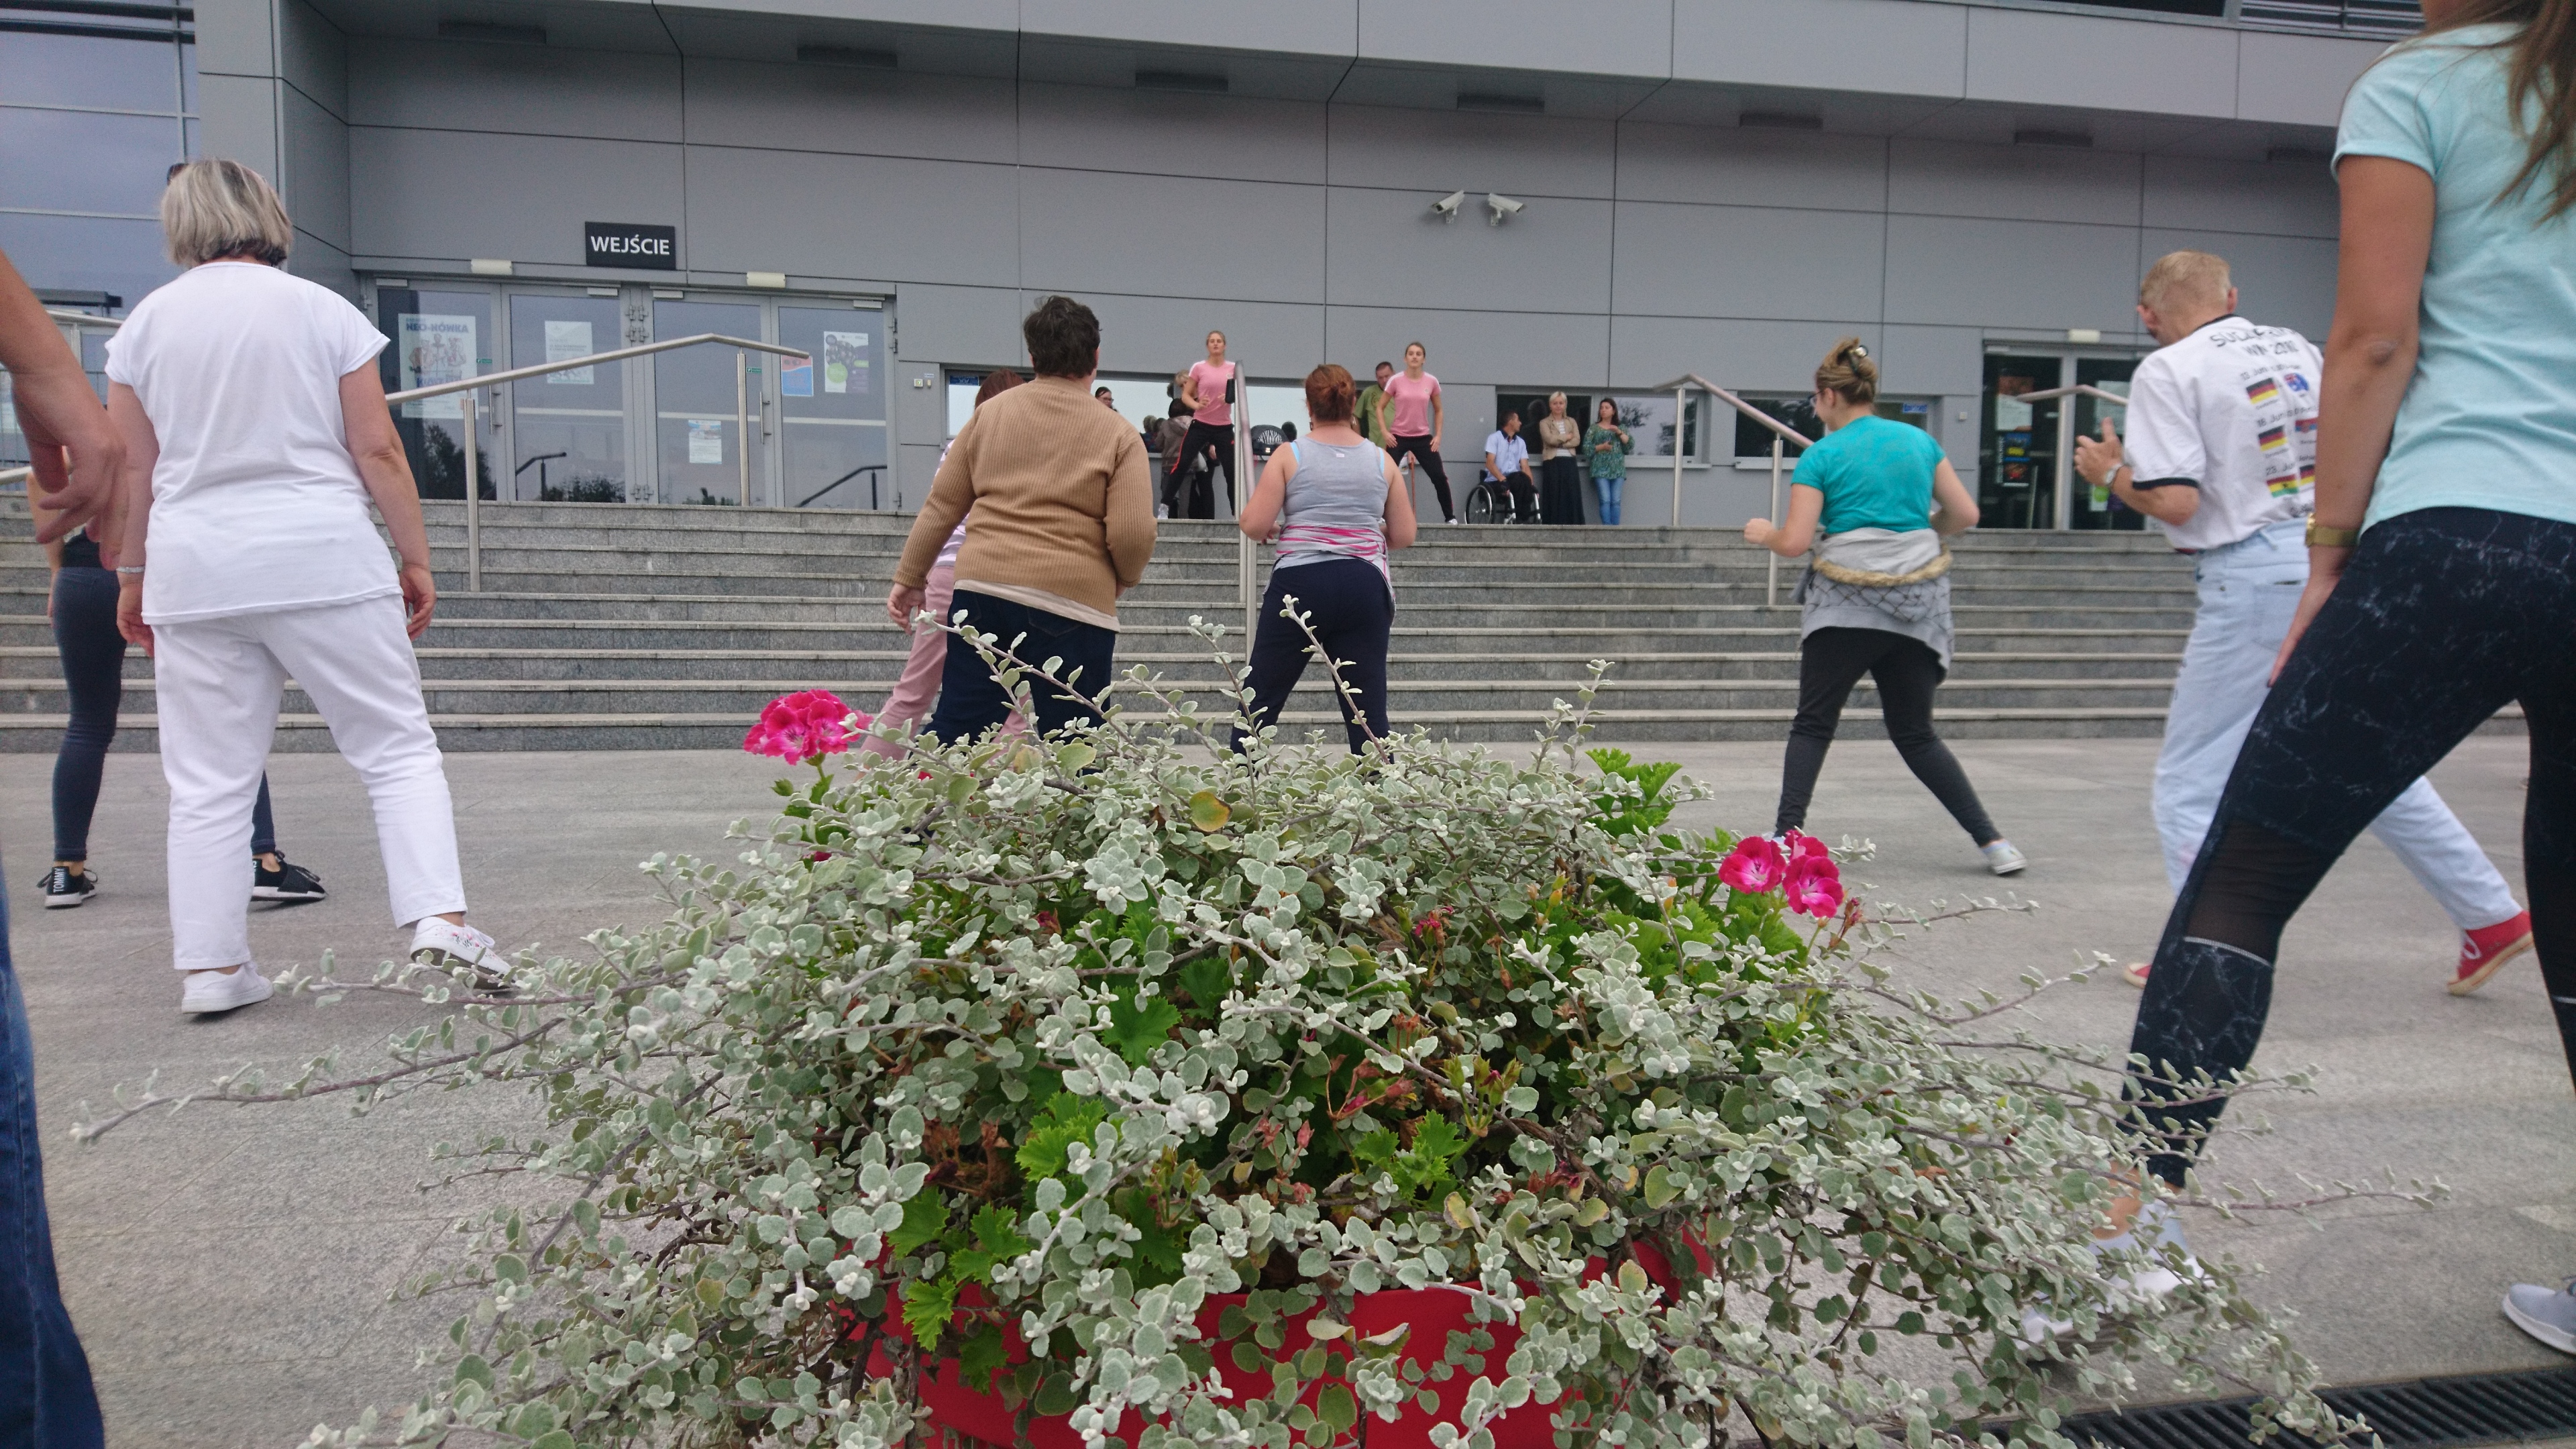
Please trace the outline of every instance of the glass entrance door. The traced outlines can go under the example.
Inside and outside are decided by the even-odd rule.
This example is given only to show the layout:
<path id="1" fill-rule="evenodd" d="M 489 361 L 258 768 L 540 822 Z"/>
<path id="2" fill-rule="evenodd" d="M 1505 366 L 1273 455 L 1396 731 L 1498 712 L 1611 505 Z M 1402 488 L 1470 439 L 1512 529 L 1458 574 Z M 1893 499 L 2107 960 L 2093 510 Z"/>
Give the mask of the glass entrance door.
<path id="1" fill-rule="evenodd" d="M 806 352 L 805 358 L 765 358 L 777 380 L 780 483 L 778 502 L 791 507 L 884 509 L 894 501 L 885 412 L 886 340 L 883 312 L 850 307 L 808 306 L 775 302 L 777 342 Z"/>
<path id="2" fill-rule="evenodd" d="M 2107 488 L 2096 489 L 2077 476 L 2072 481 L 2071 526 L 2077 529 L 2139 531 L 2145 528 L 2145 517 L 2110 496 Z M 2080 385 L 2089 384 L 2124 397 L 2129 393 L 2129 381 L 2137 365 L 2136 359 L 2077 358 L 2075 380 Z M 2074 397 L 2073 434 L 2078 437 L 2098 437 L 2103 419 L 2108 416 L 2116 430 L 2126 430 L 2126 409 L 2086 395 Z"/>
<path id="3" fill-rule="evenodd" d="M 2056 499 L 2060 464 L 2060 401 L 2053 399 L 2033 404 L 2019 401 L 2021 395 L 2062 386 L 2063 358 L 1991 354 L 1985 360 L 1984 384 L 1985 414 L 1980 436 L 1978 494 L 1982 528 L 2043 529 L 2057 527 Z"/>
<path id="4" fill-rule="evenodd" d="M 380 285 L 377 292 L 377 325 L 393 342 L 380 356 L 380 376 L 388 393 L 461 380 L 495 370 L 492 296 L 488 289 L 398 288 Z M 394 419 L 419 491 L 423 498 L 464 499 L 463 410 L 459 396 L 452 395 L 395 405 Z M 489 415 L 480 431 L 485 441 L 475 466 L 483 499 L 498 498 L 489 450 Z M 488 402 L 489 389 L 476 389 L 478 406 Z"/>
<path id="5" fill-rule="evenodd" d="M 758 386 L 764 375 L 749 368 L 768 357 L 747 358 L 738 395 L 735 350 L 711 344 L 656 353 L 653 360 L 656 456 L 659 498 L 666 503 L 749 504 L 767 502 L 765 461 L 760 444 L 762 401 Z M 654 337 L 668 339 L 710 333 L 760 340 L 764 334 L 761 302 L 658 299 L 653 306 Z"/>
<path id="6" fill-rule="evenodd" d="M 514 501 L 619 502 L 628 496 L 624 362 L 568 368 L 512 384 L 512 470 L 500 486 L 500 497 Z M 571 359 L 621 346 L 621 310 L 618 298 L 522 292 L 509 297 L 511 356 L 517 366 Z"/>

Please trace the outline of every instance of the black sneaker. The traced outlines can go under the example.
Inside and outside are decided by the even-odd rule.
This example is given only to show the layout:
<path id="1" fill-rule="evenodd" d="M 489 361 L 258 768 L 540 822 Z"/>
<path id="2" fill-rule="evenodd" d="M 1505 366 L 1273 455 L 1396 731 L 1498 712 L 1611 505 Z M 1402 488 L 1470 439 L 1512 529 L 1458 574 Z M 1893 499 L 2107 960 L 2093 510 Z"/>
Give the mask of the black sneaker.
<path id="1" fill-rule="evenodd" d="M 86 870 L 76 873 L 66 866 L 58 864 L 50 869 L 40 882 L 45 907 L 49 909 L 78 907 L 97 892 L 95 876 Z"/>
<path id="2" fill-rule="evenodd" d="M 327 894 L 322 882 L 313 872 L 285 860 L 282 854 L 277 856 L 279 868 L 273 871 L 254 861 L 255 873 L 251 899 L 259 901 L 301 902 L 324 899 Z"/>

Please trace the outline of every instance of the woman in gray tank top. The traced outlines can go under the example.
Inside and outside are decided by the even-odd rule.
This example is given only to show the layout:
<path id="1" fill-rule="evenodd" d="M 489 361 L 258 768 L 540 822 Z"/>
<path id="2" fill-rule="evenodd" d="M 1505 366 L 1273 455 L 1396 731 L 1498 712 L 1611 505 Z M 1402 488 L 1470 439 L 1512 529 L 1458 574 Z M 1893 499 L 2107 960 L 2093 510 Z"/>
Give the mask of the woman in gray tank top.
<path id="1" fill-rule="evenodd" d="M 1326 363 L 1304 379 L 1310 425 L 1306 437 L 1274 453 L 1241 513 L 1238 524 L 1249 537 L 1278 546 L 1249 661 L 1253 731 L 1274 725 L 1314 650 L 1305 627 L 1286 615 L 1292 600 L 1338 669 L 1343 688 L 1338 699 L 1352 753 L 1388 734 L 1386 658 L 1394 608 L 1387 553 L 1411 545 L 1417 533 L 1411 500 L 1391 459 L 1353 426 L 1356 389 L 1346 369 Z M 1247 735 L 1238 730 L 1235 746 L 1243 748 Z"/>

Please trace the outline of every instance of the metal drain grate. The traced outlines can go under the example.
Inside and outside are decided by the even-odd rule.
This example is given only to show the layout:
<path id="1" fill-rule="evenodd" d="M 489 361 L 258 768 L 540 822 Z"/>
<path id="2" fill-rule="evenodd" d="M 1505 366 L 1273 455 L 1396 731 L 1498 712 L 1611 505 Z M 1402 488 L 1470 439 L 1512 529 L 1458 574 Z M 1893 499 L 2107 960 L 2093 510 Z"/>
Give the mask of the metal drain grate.
<path id="1" fill-rule="evenodd" d="M 2325 1390 L 2321 1396 L 2341 1414 L 2362 1416 L 2390 1449 L 2488 1444 L 2576 1437 L 2576 1367 L 2462 1376 Z M 2255 1401 L 2250 1398 L 2157 1406 L 2071 1417 L 2062 1430 L 2079 1444 L 2094 1443 L 2106 1449 L 2245 1449 L 2249 1442 L 2248 1407 Z M 2314 1449 L 2314 1441 L 2293 1433 L 2272 1441 L 2289 1449 Z"/>

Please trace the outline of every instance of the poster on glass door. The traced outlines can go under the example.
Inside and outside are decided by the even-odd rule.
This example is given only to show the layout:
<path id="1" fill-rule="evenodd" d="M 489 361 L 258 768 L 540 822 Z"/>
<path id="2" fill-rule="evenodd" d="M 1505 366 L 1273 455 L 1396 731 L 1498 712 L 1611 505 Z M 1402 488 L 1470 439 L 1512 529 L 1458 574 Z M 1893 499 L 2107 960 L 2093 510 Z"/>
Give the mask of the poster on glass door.
<path id="1" fill-rule="evenodd" d="M 551 363 L 583 357 L 594 352 L 592 324 L 588 321 L 549 319 L 544 322 L 546 361 Z M 547 374 L 544 380 L 550 384 L 590 385 L 594 383 L 594 368 L 586 366 Z"/>
<path id="2" fill-rule="evenodd" d="M 462 381 L 475 375 L 477 317 L 473 316 L 401 313 L 397 323 L 398 392 Z M 451 395 L 402 403 L 402 416 L 410 418 L 462 419 L 461 397 Z"/>
<path id="3" fill-rule="evenodd" d="M 860 332 L 826 331 L 822 334 L 824 345 L 824 389 L 829 394 L 855 393 L 866 396 L 870 391 L 869 333 Z"/>
<path id="4" fill-rule="evenodd" d="M 720 464 L 724 463 L 723 442 L 723 423 L 717 420 L 691 419 L 686 421 L 687 461 L 691 464 Z"/>

